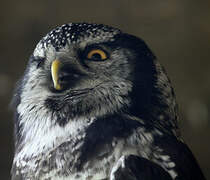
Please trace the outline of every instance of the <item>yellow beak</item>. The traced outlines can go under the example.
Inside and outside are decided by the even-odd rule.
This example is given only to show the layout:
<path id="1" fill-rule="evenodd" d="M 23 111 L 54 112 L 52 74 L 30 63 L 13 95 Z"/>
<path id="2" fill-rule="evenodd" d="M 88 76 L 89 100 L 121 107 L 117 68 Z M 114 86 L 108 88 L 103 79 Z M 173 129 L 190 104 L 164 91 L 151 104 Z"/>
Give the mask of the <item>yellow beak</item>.
<path id="1" fill-rule="evenodd" d="M 57 90 L 61 90 L 62 88 L 58 81 L 59 80 L 59 76 L 57 75 L 59 75 L 59 71 L 61 67 L 61 63 L 60 61 L 56 59 L 56 60 L 53 61 L 51 67 L 51 74 L 54 86 L 55 89 Z"/>

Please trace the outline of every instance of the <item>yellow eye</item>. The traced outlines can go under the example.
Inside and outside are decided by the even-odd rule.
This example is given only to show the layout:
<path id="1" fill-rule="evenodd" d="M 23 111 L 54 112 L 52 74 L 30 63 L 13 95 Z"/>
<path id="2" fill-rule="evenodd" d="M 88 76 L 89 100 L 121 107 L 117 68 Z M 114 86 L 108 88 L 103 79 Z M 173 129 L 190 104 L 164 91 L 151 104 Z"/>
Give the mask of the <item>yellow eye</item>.
<path id="1" fill-rule="evenodd" d="M 106 60 L 107 59 L 107 55 L 103 50 L 99 49 L 95 49 L 91 50 L 89 53 L 88 51 L 87 57 L 88 59 L 93 60 L 99 61 L 102 60 Z"/>

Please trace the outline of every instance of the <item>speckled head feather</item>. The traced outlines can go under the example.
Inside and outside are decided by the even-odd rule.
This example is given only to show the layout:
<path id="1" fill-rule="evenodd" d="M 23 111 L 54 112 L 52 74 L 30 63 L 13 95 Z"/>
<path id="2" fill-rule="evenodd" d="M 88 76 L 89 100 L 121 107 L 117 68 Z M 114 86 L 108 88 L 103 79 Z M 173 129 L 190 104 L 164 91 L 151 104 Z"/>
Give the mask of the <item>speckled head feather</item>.
<path id="1" fill-rule="evenodd" d="M 52 46 L 58 51 L 64 47 L 68 44 L 74 44 L 78 43 L 83 42 L 87 39 L 91 39 L 91 44 L 95 41 L 99 42 L 100 41 L 104 41 L 108 40 L 110 41 L 113 36 L 122 32 L 119 29 L 109 26 L 101 24 L 78 23 L 68 23 L 70 24 L 65 24 L 54 29 L 50 32 L 41 40 L 37 46 L 38 46 L 38 51 L 40 51 L 40 49 L 44 49 L 50 46 Z M 35 57 L 37 51 L 35 49 Z M 37 53 L 38 54 L 41 52 Z"/>

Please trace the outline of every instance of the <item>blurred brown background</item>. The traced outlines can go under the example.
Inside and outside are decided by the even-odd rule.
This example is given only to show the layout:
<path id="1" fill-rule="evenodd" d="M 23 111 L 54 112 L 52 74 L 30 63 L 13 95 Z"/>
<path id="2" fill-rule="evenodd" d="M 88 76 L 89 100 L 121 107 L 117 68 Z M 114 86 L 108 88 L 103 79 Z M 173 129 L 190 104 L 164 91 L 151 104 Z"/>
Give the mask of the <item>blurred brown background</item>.
<path id="1" fill-rule="evenodd" d="M 47 0 L 43 1 L 39 0 L 35 1 L 29 0 L 13 1 L 10 0 L 6 1 L 1 1 L 0 10 L 0 54 L 1 58 L 0 63 L 0 157 L 0 179 L 5 180 L 9 179 L 9 174 L 13 153 L 13 142 L 12 137 L 13 131 L 12 112 L 8 107 L 12 95 L 12 91 L 16 81 L 22 75 L 28 59 L 39 39 L 53 28 L 64 23 L 73 22 L 94 22 L 108 24 L 119 28 L 126 32 L 136 35 L 143 38 L 154 52 L 163 65 L 165 66 L 172 81 L 175 89 L 180 107 L 180 125 L 184 139 L 192 150 L 208 180 L 210 177 L 210 140 L 210 39 L 210 1 L 184 0 L 172 0 L 168 1 L 156 0 L 99 0 L 55 1 Z"/>

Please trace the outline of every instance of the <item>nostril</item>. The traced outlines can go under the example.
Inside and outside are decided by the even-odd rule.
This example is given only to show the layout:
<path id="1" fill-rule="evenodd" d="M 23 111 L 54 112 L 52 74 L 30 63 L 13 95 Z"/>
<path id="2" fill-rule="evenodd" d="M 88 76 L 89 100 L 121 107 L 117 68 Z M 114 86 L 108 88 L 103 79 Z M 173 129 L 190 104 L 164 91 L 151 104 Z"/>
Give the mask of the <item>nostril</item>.
<path id="1" fill-rule="evenodd" d="M 59 78 L 59 83 L 62 83 L 68 81 L 69 77 L 67 76 L 63 76 Z"/>
<path id="2" fill-rule="evenodd" d="M 60 72 L 59 75 L 59 81 L 63 82 L 66 81 L 70 78 L 71 78 L 72 75 L 66 72 Z"/>

